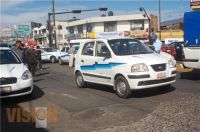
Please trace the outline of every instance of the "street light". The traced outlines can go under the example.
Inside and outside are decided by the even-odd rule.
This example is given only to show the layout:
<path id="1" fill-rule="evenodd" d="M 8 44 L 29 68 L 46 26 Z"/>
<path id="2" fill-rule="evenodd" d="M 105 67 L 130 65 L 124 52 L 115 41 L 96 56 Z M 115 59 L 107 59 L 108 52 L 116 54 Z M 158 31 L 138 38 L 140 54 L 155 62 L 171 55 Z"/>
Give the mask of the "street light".
<path id="1" fill-rule="evenodd" d="M 146 11 L 142 6 L 141 8 L 139 8 L 140 11 L 146 13 L 144 14 L 143 15 L 143 16 L 148 18 L 149 24 L 149 44 L 151 40 L 150 38 L 151 34 L 151 20 Z"/>
<path id="2" fill-rule="evenodd" d="M 52 47 L 52 43 L 51 32 L 51 27 L 50 29 L 51 23 L 51 15 L 53 15 L 55 17 L 55 15 L 63 14 L 72 13 L 79 13 L 84 12 L 95 11 L 99 10 L 100 11 L 107 11 L 107 8 L 103 7 L 96 9 L 79 10 L 74 10 L 70 11 L 60 12 L 54 13 L 56 12 L 50 13 L 48 13 L 48 17 L 49 27 L 50 31 L 49 29 L 49 39 L 50 43 L 49 41 L 49 46 Z M 55 19 L 54 20 L 54 27 L 55 25 Z M 54 32 L 55 34 L 54 35 L 56 36 L 56 32 Z M 56 37 L 54 38 L 56 39 Z"/>

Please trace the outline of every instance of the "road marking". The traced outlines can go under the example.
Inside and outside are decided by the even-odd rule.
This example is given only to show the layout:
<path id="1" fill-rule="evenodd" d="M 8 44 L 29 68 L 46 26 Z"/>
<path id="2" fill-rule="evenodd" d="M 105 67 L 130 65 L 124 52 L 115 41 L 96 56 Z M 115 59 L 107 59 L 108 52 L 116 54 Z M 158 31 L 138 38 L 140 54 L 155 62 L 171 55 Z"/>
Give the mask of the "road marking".
<path id="1" fill-rule="evenodd" d="M 76 97 L 65 93 L 62 93 L 62 95 L 76 100 L 80 100 Z"/>

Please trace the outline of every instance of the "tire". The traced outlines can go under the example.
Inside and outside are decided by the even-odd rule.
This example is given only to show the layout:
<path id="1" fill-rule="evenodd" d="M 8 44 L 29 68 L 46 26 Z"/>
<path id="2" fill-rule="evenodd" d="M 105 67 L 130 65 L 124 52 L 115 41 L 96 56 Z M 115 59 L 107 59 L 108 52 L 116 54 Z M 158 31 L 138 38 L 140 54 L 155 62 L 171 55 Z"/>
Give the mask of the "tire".
<path id="1" fill-rule="evenodd" d="M 56 63 L 56 57 L 54 56 L 53 55 L 50 59 L 51 63 Z"/>
<path id="2" fill-rule="evenodd" d="M 83 78 L 82 74 L 79 72 L 78 71 L 75 75 L 75 76 L 77 87 L 82 88 L 86 87 L 86 83 Z"/>
<path id="3" fill-rule="evenodd" d="M 117 95 L 121 98 L 129 98 L 132 93 L 132 92 L 128 83 L 126 79 L 122 76 L 118 76 L 115 80 L 115 85 L 114 85 L 116 92 Z"/>
<path id="4" fill-rule="evenodd" d="M 59 64 L 62 65 L 63 65 L 63 60 L 62 62 L 61 58 L 59 58 Z"/>

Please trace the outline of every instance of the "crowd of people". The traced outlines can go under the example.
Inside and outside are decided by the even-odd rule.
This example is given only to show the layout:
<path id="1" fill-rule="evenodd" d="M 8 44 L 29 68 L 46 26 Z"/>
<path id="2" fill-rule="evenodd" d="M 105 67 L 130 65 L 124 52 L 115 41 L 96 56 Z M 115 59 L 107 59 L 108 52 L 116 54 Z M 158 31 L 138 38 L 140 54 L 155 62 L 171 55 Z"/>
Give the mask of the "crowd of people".
<path id="1" fill-rule="evenodd" d="M 42 70 L 42 65 L 41 54 L 41 50 L 39 46 L 31 45 L 26 47 L 23 43 L 22 44 L 20 40 L 16 41 L 16 46 L 12 48 L 22 61 L 23 63 L 27 65 L 28 68 L 32 74 L 32 76 L 35 76 L 36 68 L 38 67 L 39 70 Z"/>

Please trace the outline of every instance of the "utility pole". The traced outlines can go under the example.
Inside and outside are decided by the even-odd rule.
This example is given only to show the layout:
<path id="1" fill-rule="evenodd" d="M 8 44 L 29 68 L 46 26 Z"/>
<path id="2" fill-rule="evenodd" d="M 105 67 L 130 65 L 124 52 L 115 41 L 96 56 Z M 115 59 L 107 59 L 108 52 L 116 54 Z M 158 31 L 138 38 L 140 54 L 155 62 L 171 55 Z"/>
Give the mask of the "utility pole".
<path id="1" fill-rule="evenodd" d="M 56 30 L 55 17 L 55 5 L 54 0 L 52 0 L 52 9 L 53 17 L 53 21 L 54 29 L 53 27 L 54 31 L 54 35 L 55 43 L 55 48 L 57 48 L 57 41 Z"/>
<path id="2" fill-rule="evenodd" d="M 161 5 L 160 0 L 159 1 L 159 38 L 161 41 Z"/>

